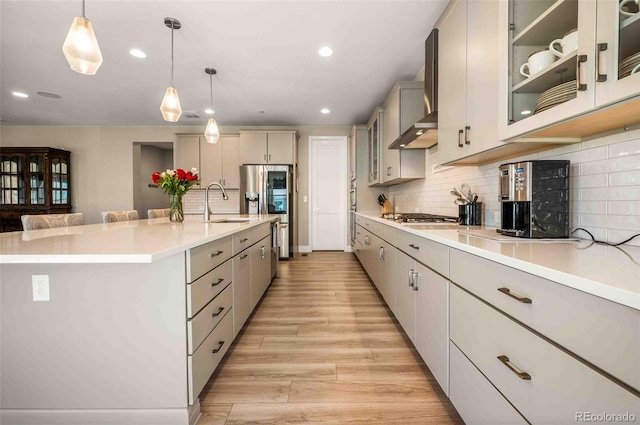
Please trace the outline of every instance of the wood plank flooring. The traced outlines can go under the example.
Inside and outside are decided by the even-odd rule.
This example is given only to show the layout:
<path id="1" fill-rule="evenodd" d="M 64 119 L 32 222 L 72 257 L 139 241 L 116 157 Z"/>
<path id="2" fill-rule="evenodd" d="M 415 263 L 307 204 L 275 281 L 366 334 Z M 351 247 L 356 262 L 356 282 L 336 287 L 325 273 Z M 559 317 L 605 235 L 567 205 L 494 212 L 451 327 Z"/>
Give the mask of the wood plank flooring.
<path id="1" fill-rule="evenodd" d="M 202 416 L 197 425 L 286 424 L 363 424 L 372 425 L 395 424 L 462 424 L 462 421 L 369 280 L 353 254 L 338 252 L 316 252 L 280 263 L 280 277 L 275 279 L 200 396 Z"/>

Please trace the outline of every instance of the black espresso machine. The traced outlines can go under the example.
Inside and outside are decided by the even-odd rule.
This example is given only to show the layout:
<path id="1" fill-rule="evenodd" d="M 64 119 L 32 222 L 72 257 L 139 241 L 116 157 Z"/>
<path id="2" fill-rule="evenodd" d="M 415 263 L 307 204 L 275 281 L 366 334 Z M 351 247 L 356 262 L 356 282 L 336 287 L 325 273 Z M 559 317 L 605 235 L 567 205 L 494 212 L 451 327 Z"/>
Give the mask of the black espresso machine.
<path id="1" fill-rule="evenodd" d="M 501 227 L 497 232 L 506 235 L 525 238 L 569 238 L 569 182 L 570 162 L 565 160 L 536 160 L 505 164 L 499 166 L 499 200 L 501 204 Z"/>

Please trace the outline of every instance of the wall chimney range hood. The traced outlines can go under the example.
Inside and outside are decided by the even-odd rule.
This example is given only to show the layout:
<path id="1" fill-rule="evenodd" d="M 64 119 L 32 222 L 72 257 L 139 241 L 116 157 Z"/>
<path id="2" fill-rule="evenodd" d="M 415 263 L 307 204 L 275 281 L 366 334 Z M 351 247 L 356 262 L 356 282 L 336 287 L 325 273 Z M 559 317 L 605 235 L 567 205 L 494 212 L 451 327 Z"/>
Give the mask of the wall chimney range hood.
<path id="1" fill-rule="evenodd" d="M 438 142 L 437 120 L 438 88 L 438 29 L 433 29 L 425 42 L 425 67 L 424 86 L 425 116 L 410 127 L 397 139 L 388 146 L 389 149 L 423 149 L 430 148 Z"/>

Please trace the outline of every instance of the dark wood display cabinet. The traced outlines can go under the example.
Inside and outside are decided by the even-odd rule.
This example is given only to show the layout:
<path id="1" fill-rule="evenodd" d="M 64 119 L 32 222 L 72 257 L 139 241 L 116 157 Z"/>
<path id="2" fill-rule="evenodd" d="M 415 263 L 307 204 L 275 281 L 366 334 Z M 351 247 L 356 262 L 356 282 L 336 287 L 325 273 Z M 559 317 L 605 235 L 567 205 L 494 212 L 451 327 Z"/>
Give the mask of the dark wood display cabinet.
<path id="1" fill-rule="evenodd" d="M 0 149 L 0 232 L 19 231 L 23 230 L 20 217 L 25 214 L 59 214 L 71 212 L 71 189 L 70 158 L 71 152 L 47 147 L 5 147 Z"/>

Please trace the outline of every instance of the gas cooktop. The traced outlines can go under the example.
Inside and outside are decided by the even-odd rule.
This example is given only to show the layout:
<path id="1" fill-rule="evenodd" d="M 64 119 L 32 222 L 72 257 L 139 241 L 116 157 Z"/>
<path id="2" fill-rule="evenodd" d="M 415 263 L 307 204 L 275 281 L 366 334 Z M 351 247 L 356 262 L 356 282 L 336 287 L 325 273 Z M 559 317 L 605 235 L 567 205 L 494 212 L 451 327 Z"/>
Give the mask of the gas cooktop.
<path id="1" fill-rule="evenodd" d="M 431 214 L 419 213 L 394 213 L 392 214 L 384 214 L 383 218 L 396 221 L 396 222 L 409 223 L 458 223 L 458 217 L 447 216 Z"/>

